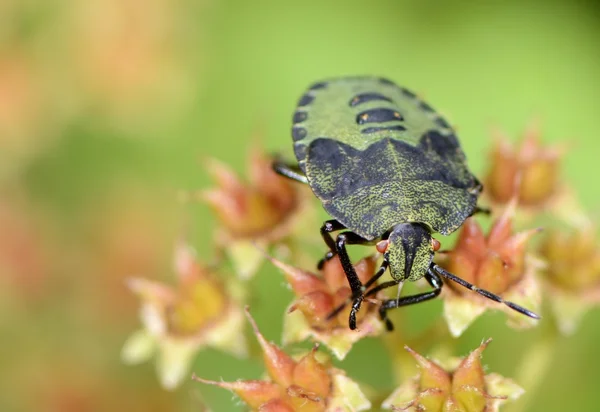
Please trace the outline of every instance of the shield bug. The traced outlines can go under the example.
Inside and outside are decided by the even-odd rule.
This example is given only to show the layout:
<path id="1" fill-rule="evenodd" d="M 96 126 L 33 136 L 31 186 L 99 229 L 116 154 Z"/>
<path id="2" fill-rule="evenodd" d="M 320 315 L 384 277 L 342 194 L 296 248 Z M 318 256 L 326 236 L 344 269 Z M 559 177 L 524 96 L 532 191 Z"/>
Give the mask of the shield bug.
<path id="1" fill-rule="evenodd" d="M 356 314 L 365 298 L 394 285 L 423 278 L 432 286 L 433 291 L 382 301 L 379 314 L 389 330 L 393 327 L 386 314 L 387 310 L 429 300 L 439 295 L 445 278 L 532 318 L 540 318 L 536 314 L 453 275 L 433 262 L 434 254 L 441 244 L 431 236 L 433 232 L 447 235 L 457 230 L 468 217 L 480 211 L 476 203 L 483 186 L 468 169 L 465 156 L 452 127 L 426 103 L 410 91 L 386 79 L 371 77 L 350 77 L 329 80 L 313 84 L 300 99 L 293 117 L 292 137 L 297 166 L 276 161 L 273 166 L 275 171 L 284 176 L 308 184 L 325 209 L 334 219 L 325 222 L 319 231 L 330 250 L 319 263 L 320 268 L 327 260 L 338 255 L 352 291 L 352 307 L 349 318 L 350 329 L 356 329 Z M 383 263 L 367 284 L 361 284 L 347 252 L 347 245 L 375 245 L 383 255 Z M 374 285 L 389 267 L 392 280 Z M 332 232 L 342 231 L 334 238 Z M 342 305 L 331 316 L 339 313 Z"/>

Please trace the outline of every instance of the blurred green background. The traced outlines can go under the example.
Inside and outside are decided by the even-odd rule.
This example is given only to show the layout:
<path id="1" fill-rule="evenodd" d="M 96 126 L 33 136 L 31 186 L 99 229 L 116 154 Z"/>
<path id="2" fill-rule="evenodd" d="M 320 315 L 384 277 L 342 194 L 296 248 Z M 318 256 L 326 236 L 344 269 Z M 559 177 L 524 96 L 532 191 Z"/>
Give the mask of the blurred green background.
<path id="1" fill-rule="evenodd" d="M 3 0 L 0 4 L 0 360 L 0 410 L 88 411 L 111 410 L 151 411 L 202 410 L 202 401 L 218 412 L 242 408 L 228 392 L 190 382 L 171 394 L 160 389 L 152 363 L 134 367 L 120 365 L 119 351 L 127 335 L 139 326 L 136 298 L 123 286 L 126 276 L 137 275 L 172 282 L 171 262 L 172 246 L 187 219 L 194 223 L 190 238 L 204 260 L 210 260 L 214 220 L 206 206 L 178 204 L 178 192 L 206 187 L 210 183 L 201 159 L 215 156 L 241 171 L 257 129 L 266 149 L 291 154 L 290 123 L 296 100 L 308 84 L 321 78 L 354 74 L 383 75 L 420 93 L 455 124 L 473 170 L 484 171 L 492 128 L 499 127 L 516 138 L 534 116 L 541 120 L 544 141 L 570 144 L 562 175 L 579 192 L 582 202 L 597 218 L 600 193 L 596 169 L 600 147 L 598 124 L 600 101 L 600 8 L 595 1 L 354 1 L 84 0 Z M 598 404 L 600 313 L 592 311 L 573 337 L 559 339 L 552 364 L 530 404 L 530 411 L 596 410 Z M 484 336 L 495 339 L 483 358 L 490 370 L 512 377 L 524 350 L 540 331 L 517 332 L 504 326 L 504 316 L 487 314 L 461 337 L 458 355 L 476 347 Z M 253 312 L 267 338 L 279 341 L 283 310 L 292 297 L 278 272 L 265 264 L 253 283 Z M 391 368 L 377 340 L 360 341 L 343 364 L 352 377 L 382 389 L 393 389 Z M 239 361 L 209 349 L 199 355 L 192 369 L 203 377 L 228 380 L 259 377 L 262 370 L 258 360 Z M 440 314 L 442 304 L 438 302 L 406 310 L 416 329 Z"/>

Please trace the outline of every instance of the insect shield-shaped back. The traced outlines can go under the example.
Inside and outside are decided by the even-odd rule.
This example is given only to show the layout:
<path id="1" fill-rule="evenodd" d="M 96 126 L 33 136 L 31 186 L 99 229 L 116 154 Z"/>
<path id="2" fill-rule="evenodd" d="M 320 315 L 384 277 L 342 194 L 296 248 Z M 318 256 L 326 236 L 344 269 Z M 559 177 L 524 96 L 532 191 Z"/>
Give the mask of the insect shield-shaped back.
<path id="1" fill-rule="evenodd" d="M 384 258 L 389 262 L 391 275 L 394 279 L 403 281 L 404 280 L 414 281 L 423 277 L 427 272 L 432 262 L 434 251 L 432 244 L 431 232 L 423 225 L 416 223 L 403 223 L 395 226 L 389 236 L 387 249 L 384 254 Z"/>

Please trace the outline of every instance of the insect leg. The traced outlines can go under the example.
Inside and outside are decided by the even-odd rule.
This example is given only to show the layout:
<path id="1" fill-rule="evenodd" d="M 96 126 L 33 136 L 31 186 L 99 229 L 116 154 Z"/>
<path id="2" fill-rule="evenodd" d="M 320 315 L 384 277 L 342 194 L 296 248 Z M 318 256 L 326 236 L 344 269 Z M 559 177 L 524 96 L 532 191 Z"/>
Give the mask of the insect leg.
<path id="1" fill-rule="evenodd" d="M 347 228 L 336 220 L 332 219 L 325 222 L 320 229 L 321 236 L 329 248 L 330 249 L 322 259 L 318 262 L 317 267 L 320 271 L 326 262 L 334 257 L 337 253 L 336 248 L 336 243 L 329 233 Z"/>
<path id="2" fill-rule="evenodd" d="M 395 299 L 391 299 L 383 301 L 380 307 L 379 312 L 381 320 L 385 322 L 388 331 L 393 331 L 393 325 L 387 316 L 387 310 L 427 301 L 436 297 L 441 293 L 443 283 L 440 277 L 436 272 L 430 270 L 425 274 L 425 278 L 434 289 L 433 291 L 418 294 Z M 387 282 L 380 285 L 368 293 L 370 294 L 381 286 L 383 286 L 387 283 L 395 282 L 395 284 L 400 283 L 402 280 L 394 280 L 396 281 Z M 393 286 L 391 284 L 386 287 Z"/>
<path id="3" fill-rule="evenodd" d="M 340 305 L 333 311 L 327 316 L 327 320 L 330 320 L 339 314 L 347 305 L 351 301 L 353 302 L 352 309 L 350 313 L 350 319 L 354 319 L 354 324 L 356 321 L 356 315 L 360 307 L 364 297 L 369 296 L 374 293 L 369 292 L 365 295 L 363 291 L 359 296 L 353 296 L 347 301 Z M 362 290 L 366 290 L 380 278 L 388 267 L 389 263 L 384 260 L 380 267 L 377 271 L 361 289 Z M 391 286 L 397 284 L 396 282 L 387 282 L 381 285 L 373 289 L 377 289 L 375 293 L 383 288 Z M 387 283 L 391 283 L 391 285 L 383 286 Z"/>
<path id="4" fill-rule="evenodd" d="M 387 260 L 383 260 L 383 261 L 378 270 L 367 282 L 364 286 L 365 291 L 366 290 L 372 285 L 382 276 L 389 265 L 389 263 Z M 369 295 L 371 294 L 366 294 Z"/>
<path id="5" fill-rule="evenodd" d="M 272 169 L 280 175 L 296 181 L 302 183 L 307 184 L 308 182 L 307 178 L 302 172 L 300 168 L 296 165 L 290 165 L 276 159 L 272 164 Z"/>
<path id="6" fill-rule="evenodd" d="M 356 244 L 367 244 L 371 242 L 352 232 L 343 232 L 337 236 L 335 244 L 336 250 L 350 286 L 352 292 L 352 296 L 355 298 L 349 320 L 349 325 L 352 330 L 356 329 L 356 313 L 360 308 L 364 294 L 364 287 L 357 274 L 347 252 L 346 247 L 347 245 Z"/>
<path id="7" fill-rule="evenodd" d="M 520 313 L 534 319 L 540 319 L 540 316 L 512 302 L 508 301 L 493 293 L 483 289 L 480 289 L 474 285 L 456 276 L 442 268 L 436 264 L 432 264 L 431 268 L 429 272 L 434 272 L 449 280 L 457 283 L 466 288 L 478 293 L 487 298 L 503 304 Z"/>
<path id="8" fill-rule="evenodd" d="M 483 208 L 478 206 L 476 206 L 470 216 L 473 216 L 477 214 L 481 214 L 490 215 L 491 213 L 491 209 L 487 208 Z"/>

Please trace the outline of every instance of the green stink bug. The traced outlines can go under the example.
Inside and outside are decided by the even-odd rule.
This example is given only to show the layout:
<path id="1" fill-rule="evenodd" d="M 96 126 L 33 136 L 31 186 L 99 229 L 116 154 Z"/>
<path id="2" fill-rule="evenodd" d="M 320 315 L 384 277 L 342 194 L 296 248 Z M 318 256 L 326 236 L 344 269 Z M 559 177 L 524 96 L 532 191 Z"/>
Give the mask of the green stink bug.
<path id="1" fill-rule="evenodd" d="M 329 250 L 318 266 L 338 254 L 352 292 L 352 306 L 349 321 L 350 329 L 356 329 L 356 314 L 365 298 L 406 280 L 414 281 L 425 277 L 434 291 L 382 301 L 379 314 L 390 331 L 393 327 L 386 314 L 387 310 L 428 300 L 440 295 L 444 277 L 532 318 L 540 318 L 535 313 L 469 283 L 448 272 L 433 262 L 434 252 L 439 249 L 439 242 L 430 236 L 435 232 L 447 235 L 457 230 L 468 217 L 480 211 L 476 203 L 483 186 L 467 168 L 466 159 L 452 127 L 426 103 L 417 98 L 415 94 L 386 79 L 371 77 L 348 77 L 314 83 L 300 99 L 293 117 L 292 136 L 298 165 L 289 165 L 276 161 L 273 166 L 275 171 L 284 176 L 308 184 L 325 209 L 334 219 L 326 221 L 321 228 L 321 234 Z M 354 244 L 375 245 L 383 255 L 383 264 L 364 286 L 357 276 L 345 246 Z M 392 280 L 372 287 L 389 266 Z M 330 232 L 345 230 L 334 239 Z M 339 313 L 342 305 L 331 316 Z"/>

